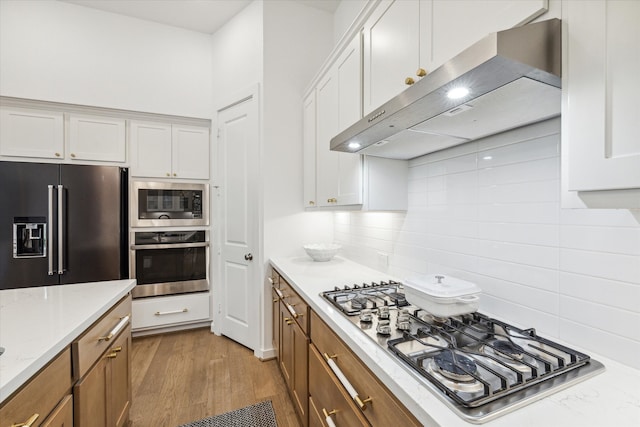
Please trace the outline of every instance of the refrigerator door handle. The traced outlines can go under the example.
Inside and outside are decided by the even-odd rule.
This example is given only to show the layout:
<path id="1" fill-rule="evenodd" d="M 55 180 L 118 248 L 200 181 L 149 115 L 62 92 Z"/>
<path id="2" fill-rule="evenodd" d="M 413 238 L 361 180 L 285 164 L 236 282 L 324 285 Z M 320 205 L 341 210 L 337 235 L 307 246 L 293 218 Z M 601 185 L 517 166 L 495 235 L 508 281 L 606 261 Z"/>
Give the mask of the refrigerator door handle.
<path id="1" fill-rule="evenodd" d="M 57 185 L 58 195 L 58 274 L 60 275 L 64 274 L 64 228 L 64 205 L 63 201 L 64 187 L 63 185 Z"/>
<path id="2" fill-rule="evenodd" d="M 48 185 L 48 205 L 47 230 L 47 241 L 48 263 L 48 275 L 51 276 L 54 274 L 53 259 L 53 229 L 52 225 L 54 205 L 53 204 L 53 185 Z"/>

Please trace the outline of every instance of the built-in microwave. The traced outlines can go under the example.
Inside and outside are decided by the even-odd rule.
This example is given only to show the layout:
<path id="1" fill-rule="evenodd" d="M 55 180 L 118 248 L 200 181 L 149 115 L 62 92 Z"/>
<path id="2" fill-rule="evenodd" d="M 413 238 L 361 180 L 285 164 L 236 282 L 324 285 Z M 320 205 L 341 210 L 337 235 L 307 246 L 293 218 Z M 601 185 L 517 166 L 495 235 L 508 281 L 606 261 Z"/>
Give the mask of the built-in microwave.
<path id="1" fill-rule="evenodd" d="M 131 216 L 130 221 L 132 227 L 198 226 L 204 226 L 209 225 L 208 205 L 209 201 L 209 184 L 175 183 L 163 182 L 133 181 L 131 186 L 130 197 Z"/>

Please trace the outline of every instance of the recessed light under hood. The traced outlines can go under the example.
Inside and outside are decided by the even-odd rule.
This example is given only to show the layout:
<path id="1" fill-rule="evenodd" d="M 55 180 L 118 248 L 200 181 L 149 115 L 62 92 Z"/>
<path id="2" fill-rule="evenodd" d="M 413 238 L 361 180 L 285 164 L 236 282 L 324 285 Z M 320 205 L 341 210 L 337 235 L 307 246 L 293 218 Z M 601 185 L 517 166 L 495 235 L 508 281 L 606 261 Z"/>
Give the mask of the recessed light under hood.
<path id="1" fill-rule="evenodd" d="M 398 159 L 408 159 L 559 115 L 561 103 L 561 21 L 556 18 L 491 34 L 473 45 L 332 139 L 331 150 L 358 153 Z M 447 96 L 451 90 L 463 88 L 470 90 L 467 95 L 459 89 L 458 98 Z"/>

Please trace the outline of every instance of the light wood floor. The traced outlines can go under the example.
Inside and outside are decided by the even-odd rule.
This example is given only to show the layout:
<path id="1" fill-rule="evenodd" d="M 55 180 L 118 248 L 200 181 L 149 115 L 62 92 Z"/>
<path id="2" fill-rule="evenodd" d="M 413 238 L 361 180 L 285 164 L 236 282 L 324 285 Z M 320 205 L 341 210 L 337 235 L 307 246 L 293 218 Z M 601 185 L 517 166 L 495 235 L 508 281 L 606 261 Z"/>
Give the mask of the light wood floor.
<path id="1" fill-rule="evenodd" d="M 276 360 L 262 362 L 254 356 L 252 351 L 225 337 L 214 336 L 207 328 L 154 336 L 134 338 L 132 348 L 132 388 L 131 427 L 172 427 L 229 411 L 266 400 L 272 401 L 279 427 L 300 427 Z"/>

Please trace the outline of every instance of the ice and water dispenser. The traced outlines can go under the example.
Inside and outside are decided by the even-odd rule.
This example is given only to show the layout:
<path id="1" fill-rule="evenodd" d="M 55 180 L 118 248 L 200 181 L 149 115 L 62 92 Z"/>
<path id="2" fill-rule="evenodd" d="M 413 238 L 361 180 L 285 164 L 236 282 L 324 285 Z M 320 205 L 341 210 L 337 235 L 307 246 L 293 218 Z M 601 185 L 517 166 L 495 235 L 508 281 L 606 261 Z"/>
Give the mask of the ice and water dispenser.
<path id="1" fill-rule="evenodd" d="M 46 236 L 47 226 L 45 217 L 14 217 L 13 228 L 13 258 L 31 258 L 46 257 L 47 253 Z"/>

